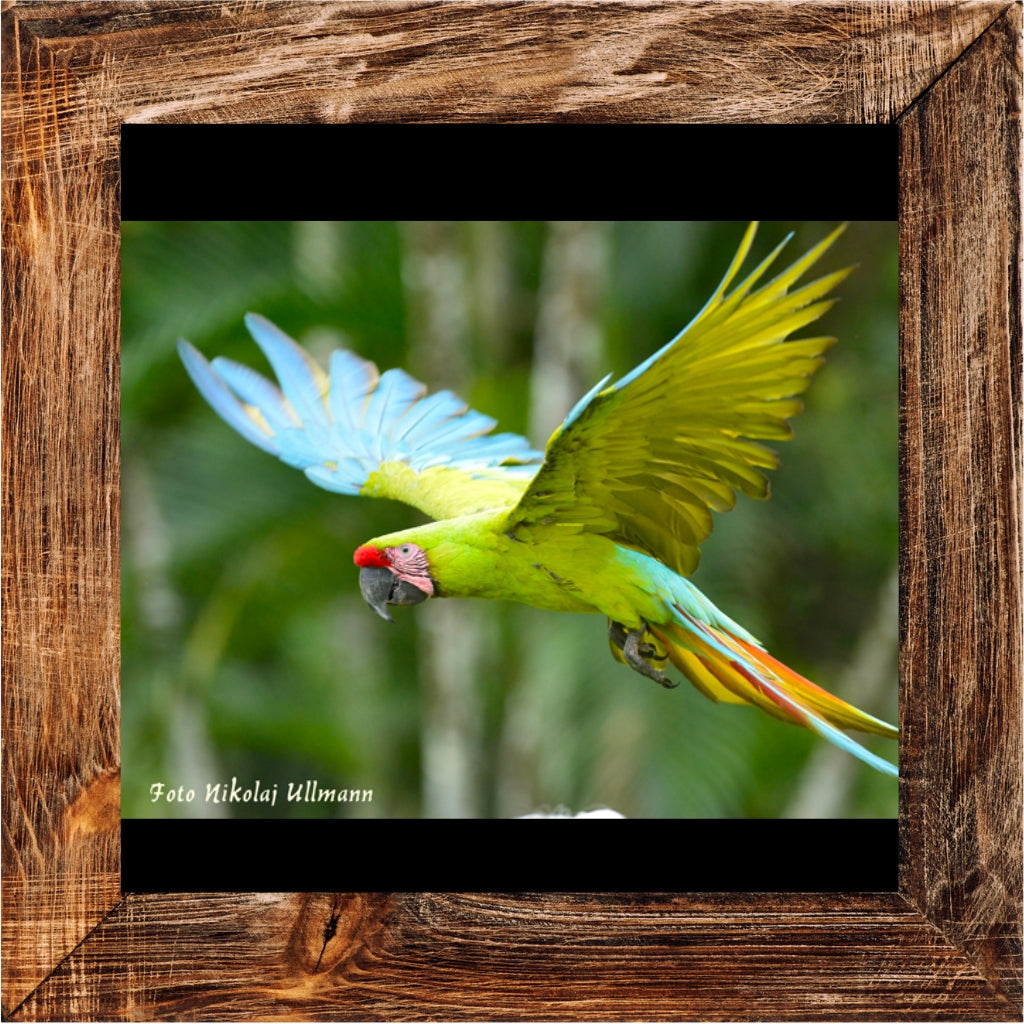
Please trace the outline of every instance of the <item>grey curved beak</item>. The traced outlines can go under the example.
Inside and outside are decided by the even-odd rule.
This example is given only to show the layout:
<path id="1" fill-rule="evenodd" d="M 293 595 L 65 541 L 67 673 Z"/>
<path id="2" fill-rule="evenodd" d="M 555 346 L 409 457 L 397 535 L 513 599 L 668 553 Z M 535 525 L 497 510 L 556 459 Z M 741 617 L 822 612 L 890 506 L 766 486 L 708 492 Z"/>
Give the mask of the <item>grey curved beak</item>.
<path id="1" fill-rule="evenodd" d="M 359 575 L 359 586 L 365 601 L 379 616 L 389 622 L 394 621 L 387 609 L 387 602 L 390 595 L 394 577 L 390 570 L 383 568 L 361 568 Z"/>
<path id="2" fill-rule="evenodd" d="M 380 617 L 389 622 L 394 621 L 387 609 L 387 605 L 405 606 L 414 605 L 426 600 L 428 595 L 413 585 L 396 578 L 388 568 L 361 568 L 359 575 L 359 584 L 361 592 L 366 602 Z"/>

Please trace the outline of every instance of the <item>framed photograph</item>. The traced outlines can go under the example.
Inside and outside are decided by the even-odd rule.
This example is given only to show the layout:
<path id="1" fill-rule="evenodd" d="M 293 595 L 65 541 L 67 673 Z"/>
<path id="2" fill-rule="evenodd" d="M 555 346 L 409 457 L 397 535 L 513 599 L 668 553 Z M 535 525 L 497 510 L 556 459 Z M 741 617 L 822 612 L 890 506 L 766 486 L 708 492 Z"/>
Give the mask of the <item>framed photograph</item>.
<path id="1" fill-rule="evenodd" d="M 846 770 L 823 768 L 810 730 L 781 729 L 770 716 L 728 715 L 728 704 L 636 679 L 610 653 L 606 620 L 543 608 L 562 594 L 522 595 L 517 603 L 433 601 L 385 621 L 366 607 L 352 555 L 370 538 L 424 522 L 418 509 L 311 487 L 311 480 L 237 437 L 195 389 L 174 342 L 186 334 L 198 353 L 264 368 L 262 354 L 243 324 L 250 304 L 290 331 L 325 370 L 338 348 L 425 379 L 431 395 L 449 388 L 503 432 L 531 438 L 531 461 L 504 471 L 523 490 L 549 437 L 576 404 L 608 371 L 620 380 L 674 337 L 700 310 L 748 232 L 743 222 L 136 221 L 125 206 L 122 227 L 122 818 L 509 818 L 560 806 L 614 808 L 629 818 L 897 817 L 897 780 L 845 753 Z M 692 583 L 784 661 L 808 649 L 797 670 L 895 721 L 897 681 L 897 234 L 894 220 L 849 224 L 799 284 L 856 263 L 855 280 L 840 284 L 815 333 L 842 339 L 827 351 L 819 402 L 811 386 L 790 441 L 773 445 L 782 463 L 771 475 L 773 502 L 743 500 L 715 521 Z M 730 293 L 765 256 L 795 233 L 757 284 L 761 287 L 836 230 L 834 224 L 760 224 Z M 882 148 L 880 180 L 894 182 L 893 145 Z M 627 449 L 607 472 L 637 472 Z M 897 747 L 881 739 L 871 749 L 894 760 Z M 459 460 L 454 443 L 428 456 Z M 450 487 L 473 489 L 473 480 L 452 474 Z M 850 666 L 864 649 L 872 651 L 870 667 Z"/>
<path id="2" fill-rule="evenodd" d="M 239 865 L 253 841 L 297 850 L 252 865 L 251 888 L 274 890 L 315 876 L 309 849 L 331 849 L 340 833 L 361 844 L 451 842 L 452 830 L 425 821 L 488 820 L 569 813 L 645 819 L 636 857 L 596 863 L 586 855 L 591 838 L 559 837 L 550 856 L 501 883 L 518 890 L 660 888 L 686 876 L 690 889 L 747 890 L 727 854 L 738 844 L 760 848 L 757 884 L 774 892 L 896 889 L 898 799 L 894 737 L 831 735 L 846 749 L 748 706 L 735 716 L 745 679 L 722 675 L 739 692 L 678 688 L 688 665 L 677 652 L 647 675 L 629 673 L 619 646 L 610 649 L 607 617 L 557 614 L 604 534 L 586 535 L 552 593 L 499 589 L 497 601 L 423 600 L 418 608 L 369 611 L 365 580 L 391 571 L 358 569 L 352 555 L 372 536 L 413 529 L 406 543 L 427 543 L 416 489 L 395 494 L 397 501 L 359 500 L 350 481 L 299 473 L 236 436 L 206 402 L 238 366 L 264 366 L 255 339 L 296 350 L 277 333 L 282 322 L 323 368 L 331 366 L 335 423 L 346 370 L 373 356 L 382 371 L 381 388 L 406 371 L 424 380 L 431 397 L 362 436 L 359 474 L 378 472 L 364 451 L 381 449 L 454 388 L 459 397 L 441 408 L 445 436 L 454 433 L 453 409 L 497 423 L 486 444 L 512 445 L 519 455 L 511 469 L 491 471 L 523 492 L 549 436 L 609 368 L 619 380 L 691 322 L 732 265 L 728 295 L 761 266 L 752 294 L 827 239 L 798 286 L 853 269 L 806 344 L 828 350 L 826 381 L 804 411 L 800 398 L 785 413 L 804 420 L 771 476 L 775 502 L 753 501 L 742 490 L 767 498 L 756 473 L 716 515 L 691 579 L 701 615 L 727 617 L 725 641 L 750 627 L 771 653 L 891 722 L 897 720 L 897 237 L 893 132 L 876 133 L 882 143 L 873 159 L 863 142 L 844 152 L 829 148 L 835 137 L 800 134 L 823 162 L 856 162 L 886 188 L 873 200 L 892 220 L 836 224 L 651 221 L 230 221 L 137 220 L 137 209 L 161 210 L 164 191 L 122 203 L 122 882 L 126 891 L 239 888 Z M 653 418 L 593 483 L 649 470 L 648 433 L 669 424 L 675 437 L 694 403 L 679 369 L 660 402 L 630 407 Z M 414 879 L 373 863 L 353 867 L 351 886 L 458 889 L 495 883 L 456 856 L 417 866 Z M 539 522 L 494 565 L 463 549 L 452 569 L 477 572 L 470 589 L 486 584 L 483 573 L 543 570 L 544 526 Z M 481 477 L 461 474 L 458 462 L 467 444 L 413 445 L 403 465 L 453 460 L 442 473 L 456 501 Z M 661 882 L 643 850 L 679 844 L 678 819 L 700 820 L 699 854 L 675 854 Z M 167 866 L 146 855 L 167 844 L 210 849 L 200 878 L 185 860 Z M 147 135 L 122 131 L 122 170 L 126 179 L 153 181 L 136 148 Z M 788 852 L 800 844 L 859 849 L 856 860 L 834 856 L 811 870 Z M 466 848 L 502 844 L 508 828 L 462 827 Z M 442 546 L 428 578 L 448 598 L 455 598 Z M 685 133 L 688 144 L 728 145 L 726 130 Z M 588 601 L 608 600 L 619 577 L 601 573 Z M 367 204 L 373 186 L 350 175 L 346 185 Z M 463 522 L 439 511 L 446 546 Z M 866 187 L 842 212 L 863 217 Z M 672 214 L 688 208 L 685 196 L 665 203 Z M 778 819 L 826 819 L 818 828 Z M 789 383 L 802 394 L 810 379 L 800 374 Z M 718 344 L 740 344 L 732 328 Z"/>
<path id="3" fill-rule="evenodd" d="M 699 1019 L 1020 1018 L 1020 500 L 1019 109 L 1020 5 L 761 5 L 753 22 L 746 4 L 534 4 L 314 4 L 16 4 L 4 6 L 4 530 L 4 1013 L 13 1019 L 546 1017 Z M 227 527 L 208 522 L 207 552 L 218 551 L 203 625 L 138 644 L 138 630 L 176 620 L 158 492 L 164 486 L 153 422 L 174 421 L 193 468 L 212 448 L 180 418 L 181 394 L 162 386 L 168 363 L 126 351 L 175 281 L 167 265 L 129 301 L 119 293 L 118 266 L 150 238 L 179 240 L 178 259 L 202 263 L 196 225 L 121 228 L 120 203 L 140 182 L 121 166 L 120 127 L 145 125 L 159 148 L 173 135 L 159 124 L 463 121 L 605 122 L 605 128 L 554 128 L 544 175 L 564 174 L 566 146 L 591 155 L 595 144 L 564 132 L 607 132 L 608 165 L 577 176 L 605 187 L 673 174 L 687 153 L 767 194 L 787 181 L 855 191 L 857 168 L 814 165 L 812 122 L 839 122 L 833 132 L 896 132 L 899 198 L 899 866 L 892 887 L 816 883 L 814 867 L 774 886 L 754 866 L 734 884 L 698 885 L 692 859 L 700 832 L 645 830 L 549 841 L 559 883 L 488 865 L 520 841 L 504 831 L 486 859 L 473 832 L 455 829 L 411 847 L 401 832 L 276 831 L 273 847 L 286 865 L 308 853 L 316 871 L 285 871 L 272 892 L 238 859 L 232 881 L 202 887 L 220 839 L 211 829 L 192 842 L 147 840 L 154 854 L 170 846 L 196 886 L 121 885 L 121 820 L 139 788 L 120 776 L 122 750 L 166 752 L 167 702 L 178 763 L 202 766 L 205 739 L 160 668 L 160 644 L 188 643 L 191 697 L 219 664 L 239 587 L 266 577 L 279 553 L 232 564 Z M 395 126 L 335 131 L 338 148 L 301 167 L 311 197 L 344 187 L 344 159 L 392 168 L 407 133 L 411 146 L 403 180 L 427 190 L 466 168 L 453 131 Z M 255 187 L 273 190 L 284 134 L 262 160 L 243 144 L 254 134 L 223 126 L 238 160 L 221 161 L 224 143 L 211 140 L 206 162 L 168 158 L 149 188 L 177 188 L 197 211 Z M 300 216 L 291 232 L 307 231 L 301 264 L 288 271 L 312 296 L 332 288 L 331 263 L 353 239 Z M 509 197 L 521 154 L 494 161 L 515 128 L 475 129 L 470 185 L 490 167 L 490 188 Z M 685 122 L 772 122 L 786 147 L 764 149 L 774 129 L 750 125 L 745 145 L 679 147 Z M 290 508 L 292 545 L 344 546 L 312 505 Z M 279 499 L 253 480 L 254 451 L 221 468 L 244 488 L 248 511 Z M 183 294 L 180 332 L 200 344 L 227 340 L 227 326 L 197 327 L 195 296 Z M 141 714 L 120 687 L 148 656 L 153 700 Z M 371 639 L 378 624 L 357 606 L 335 605 L 329 622 Z M 846 810 L 840 864 L 883 813 L 868 799 L 863 831 Z M 184 516 L 211 492 L 182 473 L 173 515 Z M 829 860 L 805 831 L 785 859 Z M 301 660 L 305 627 L 296 619 L 279 647 Z M 245 827 L 251 850 L 267 849 L 261 822 L 211 821 Z M 222 313 L 237 310 L 231 281 L 213 281 Z M 256 630 L 277 614 L 247 591 Z M 406 869 L 448 857 L 449 877 Z M 251 292 L 274 281 L 243 261 Z M 246 445 L 206 410 L 225 444 Z M 513 384 L 492 394 L 516 415 Z M 242 258 L 253 239 L 223 230 Z M 294 473 L 265 457 L 269 482 Z M 315 324 L 288 324 L 316 347 Z M 233 710 L 240 729 L 273 733 Z M 397 802 L 397 816 L 418 817 L 424 808 Z M 752 814 L 779 813 L 763 793 Z M 626 130 L 613 122 L 679 122 Z M 606 862 L 629 864 L 616 885 Z M 522 807 L 482 803 L 484 815 Z M 842 252 L 827 269 L 859 258 Z"/>

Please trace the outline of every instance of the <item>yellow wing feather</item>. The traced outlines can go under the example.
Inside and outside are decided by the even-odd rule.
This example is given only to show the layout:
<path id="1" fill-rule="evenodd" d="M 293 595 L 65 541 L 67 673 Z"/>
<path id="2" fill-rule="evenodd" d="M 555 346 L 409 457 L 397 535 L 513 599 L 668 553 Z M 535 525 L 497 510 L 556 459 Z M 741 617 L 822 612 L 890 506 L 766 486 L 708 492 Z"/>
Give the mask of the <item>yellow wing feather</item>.
<path id="1" fill-rule="evenodd" d="M 759 441 L 790 438 L 789 419 L 803 408 L 800 398 L 835 338 L 819 337 L 788 341 L 789 335 L 819 318 L 833 303 L 824 297 L 849 273 L 849 267 L 794 289 L 798 280 L 829 248 L 844 228 L 840 227 L 775 278 L 754 290 L 780 251 L 781 245 L 732 290 L 728 290 L 749 252 L 757 224 L 750 225 L 720 286 L 694 320 L 671 342 L 615 384 L 601 387 L 581 401 L 547 443 L 544 464 L 510 513 L 507 529 L 532 530 L 575 524 L 650 553 L 684 576 L 693 572 L 699 560 L 699 546 L 712 529 L 711 511 L 726 511 L 734 505 L 736 490 L 756 498 L 768 497 L 768 482 L 762 470 L 776 468 L 778 456 Z"/>

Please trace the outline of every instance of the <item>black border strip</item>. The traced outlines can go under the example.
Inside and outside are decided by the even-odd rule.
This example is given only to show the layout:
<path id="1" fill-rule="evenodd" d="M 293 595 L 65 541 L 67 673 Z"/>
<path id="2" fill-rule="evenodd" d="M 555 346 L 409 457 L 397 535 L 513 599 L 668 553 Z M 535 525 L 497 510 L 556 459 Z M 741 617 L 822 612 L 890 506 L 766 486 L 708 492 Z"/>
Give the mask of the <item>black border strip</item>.
<path id="1" fill-rule="evenodd" d="M 124 125 L 121 129 L 122 220 L 352 220 L 437 218 L 566 219 L 872 220 L 897 220 L 898 150 L 894 125 L 682 125 L 622 125 Z"/>
<path id="2" fill-rule="evenodd" d="M 122 885 L 124 892 L 443 891 L 883 892 L 897 890 L 898 850 L 897 819 L 702 820 L 698 819 L 609 821 L 520 820 L 242 820 L 126 819 L 122 821 Z"/>

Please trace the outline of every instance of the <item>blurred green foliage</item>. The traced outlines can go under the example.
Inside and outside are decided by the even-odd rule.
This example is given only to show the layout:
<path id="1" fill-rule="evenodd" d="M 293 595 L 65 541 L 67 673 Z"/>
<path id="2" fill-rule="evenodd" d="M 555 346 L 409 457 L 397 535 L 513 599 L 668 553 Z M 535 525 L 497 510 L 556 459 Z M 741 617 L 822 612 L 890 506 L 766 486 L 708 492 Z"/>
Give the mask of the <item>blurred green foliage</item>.
<path id="1" fill-rule="evenodd" d="M 509 431 L 529 433 L 537 316 L 544 294 L 550 225 L 540 223 L 458 224 L 445 228 L 461 319 L 458 337 L 438 353 L 423 344 L 409 250 L 416 231 L 397 223 L 125 223 L 122 238 L 122 675 L 123 815 L 422 816 L 436 806 L 424 798 L 426 748 L 461 762 L 467 795 L 445 813 L 506 817 L 541 808 L 610 806 L 630 817 L 722 817 L 822 813 L 838 816 L 896 816 L 896 784 L 810 734 L 751 709 L 712 704 L 687 685 L 669 692 L 617 665 L 608 653 L 604 621 L 510 605 L 462 602 L 457 619 L 439 617 L 436 601 L 396 613 L 396 626 L 379 621 L 360 599 L 351 552 L 371 536 L 410 526 L 423 517 L 403 505 L 332 495 L 238 437 L 203 403 L 176 357 L 175 340 L 184 335 L 208 356 L 225 355 L 270 373 L 241 321 L 245 311 L 259 311 L 309 348 L 323 363 L 333 347 L 348 347 L 384 368 L 403 366 L 434 389 L 450 386 Z M 705 545 L 695 583 L 792 667 L 881 717 L 896 720 L 895 584 L 897 549 L 897 270 L 895 223 L 853 223 L 821 264 L 822 272 L 856 263 L 820 329 L 840 339 L 810 390 L 766 503 L 740 499 Z M 626 372 L 680 331 L 717 285 L 743 232 L 740 223 L 610 223 L 601 230 L 607 249 L 596 312 L 601 345 L 579 394 L 607 371 Z M 439 719 L 431 645 L 469 643 L 473 687 L 459 697 L 455 724 L 428 737 L 425 723 Z M 206 804 L 205 785 L 232 780 L 281 788 L 276 806 Z M 307 778 L 327 787 L 373 789 L 372 803 L 288 804 L 284 786 Z M 782 258 L 796 258 L 832 228 L 827 224 L 763 224 L 752 259 L 765 255 L 790 229 L 797 233 Z M 197 790 L 191 804 L 149 800 L 153 782 Z M 867 739 L 866 745 L 895 760 L 895 744 Z"/>

